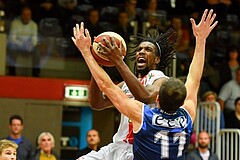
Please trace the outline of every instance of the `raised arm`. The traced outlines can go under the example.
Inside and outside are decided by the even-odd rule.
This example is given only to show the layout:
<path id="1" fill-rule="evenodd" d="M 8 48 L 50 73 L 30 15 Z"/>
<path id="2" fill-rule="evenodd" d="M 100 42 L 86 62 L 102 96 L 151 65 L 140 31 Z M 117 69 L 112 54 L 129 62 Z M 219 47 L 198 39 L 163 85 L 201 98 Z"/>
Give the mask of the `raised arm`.
<path id="1" fill-rule="evenodd" d="M 84 25 L 82 22 L 81 25 L 80 30 L 78 23 L 75 28 L 74 26 L 73 32 L 74 30 L 74 37 L 72 37 L 72 39 L 75 44 L 81 52 L 90 70 L 95 81 L 99 87 L 100 90 L 106 94 L 113 104 L 119 111 L 127 116 L 132 120 L 134 124 L 140 124 L 141 120 L 142 108 L 142 103 L 138 101 L 132 100 L 125 95 L 125 94 L 118 86 L 114 84 L 106 72 L 99 66 L 94 58 L 91 53 L 90 49 L 91 43 L 91 39 L 89 33 L 87 29 L 86 28 L 84 33 Z M 86 36 L 84 34 L 85 32 Z"/>
<path id="2" fill-rule="evenodd" d="M 206 9 L 203 14 L 200 23 L 196 26 L 194 19 L 190 19 L 192 26 L 193 33 L 195 37 L 196 42 L 194 55 L 191 63 L 189 69 L 189 71 L 185 85 L 187 90 L 187 96 L 184 103 L 184 107 L 187 109 L 191 116 L 193 121 L 195 120 L 196 111 L 197 103 L 197 97 L 198 91 L 200 84 L 200 82 L 202 75 L 205 59 L 205 48 L 206 40 L 208 36 L 212 30 L 217 24 L 219 22 L 214 22 L 216 15 L 212 10 L 209 11 Z"/>

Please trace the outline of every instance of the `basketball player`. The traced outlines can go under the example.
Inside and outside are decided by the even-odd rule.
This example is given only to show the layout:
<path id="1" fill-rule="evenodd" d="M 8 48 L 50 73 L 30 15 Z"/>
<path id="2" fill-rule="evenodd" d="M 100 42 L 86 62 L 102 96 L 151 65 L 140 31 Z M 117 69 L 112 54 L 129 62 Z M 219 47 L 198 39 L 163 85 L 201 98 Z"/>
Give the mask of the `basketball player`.
<path id="1" fill-rule="evenodd" d="M 138 100 L 154 106 L 156 105 L 155 101 L 158 94 L 159 87 L 163 80 L 167 78 L 161 70 L 163 70 L 169 65 L 172 60 L 175 53 L 174 50 L 174 46 L 177 39 L 177 35 L 171 28 L 165 33 L 160 35 L 158 31 L 150 33 L 149 32 L 150 36 L 140 36 L 134 37 L 133 46 L 135 49 L 133 53 L 131 53 L 131 58 L 134 59 L 135 57 L 136 67 L 136 76 L 134 75 L 125 63 L 122 58 L 122 52 L 121 48 L 112 46 L 115 42 L 113 38 L 109 41 L 105 39 L 106 45 L 107 43 L 108 54 L 106 55 L 110 60 L 116 67 L 120 73 L 124 80 L 124 82 L 119 83 L 118 86 L 131 98 L 136 97 L 134 98 Z M 108 145 L 103 147 L 97 152 L 94 151 L 84 156 L 82 156 L 86 159 L 103 160 L 101 159 L 118 160 L 132 160 L 133 158 L 132 148 L 133 138 L 133 132 L 132 124 L 131 120 L 127 117 L 121 113 L 121 119 L 119 127 L 117 132 L 113 138 L 113 142 Z M 108 96 L 103 96 L 94 79 L 92 79 L 90 86 L 89 100 L 90 104 L 93 109 L 104 109 L 108 107 L 113 107 L 112 102 L 106 97 Z M 100 43 L 99 46 L 103 47 Z"/>
<path id="2" fill-rule="evenodd" d="M 118 110 L 131 119 L 133 125 L 134 137 L 134 146 L 133 144 L 134 159 L 144 160 L 145 159 L 184 159 L 186 150 L 188 145 L 192 130 L 192 123 L 194 122 L 197 103 L 197 95 L 204 64 L 206 39 L 212 30 L 217 24 L 214 20 L 217 14 L 213 14 L 213 10 L 205 10 L 200 22 L 197 26 L 192 18 L 190 20 L 192 24 L 193 32 L 196 39 L 196 45 L 194 54 L 185 85 L 179 80 L 175 78 L 168 78 L 163 81 L 159 90 L 159 95 L 157 99 L 159 103 L 157 108 L 151 108 L 147 105 L 139 101 L 131 99 L 118 87 L 114 84 L 106 73 L 97 63 L 90 52 L 91 40 L 89 33 L 87 29 L 84 32 L 84 25 L 82 22 L 80 29 L 78 23 L 74 29 L 74 38 L 72 38 L 75 44 L 81 52 L 97 84 L 102 92 L 104 92 Z M 112 43 L 115 48 L 117 43 Z"/>
<path id="3" fill-rule="evenodd" d="M 170 28 L 166 33 L 160 35 L 157 31 L 149 34 L 151 36 L 141 36 L 135 37 L 134 45 L 136 49 L 136 51 L 132 53 L 132 58 L 136 56 L 135 60 L 136 64 L 136 73 L 137 77 L 133 74 L 125 63 L 122 58 L 122 52 L 121 48 L 116 47 L 113 37 L 110 42 L 106 39 L 104 39 L 107 45 L 105 49 L 109 53 L 105 56 L 107 56 L 110 60 L 116 67 L 120 73 L 124 80 L 124 81 L 117 85 L 125 92 L 128 97 L 132 98 L 134 97 L 140 101 L 150 104 L 154 107 L 156 105 L 155 101 L 158 94 L 159 87 L 163 80 L 167 78 L 164 74 L 160 69 L 165 69 L 170 63 L 173 58 L 174 54 L 174 45 L 178 37 L 176 33 Z M 104 159 L 109 160 L 132 160 L 133 158 L 132 148 L 133 138 L 133 132 L 132 123 L 130 119 L 125 115 L 121 114 L 121 118 L 120 125 L 117 132 L 113 138 L 113 142 L 108 145 L 103 147 L 97 152 L 93 151 L 79 159 L 89 159 L 100 160 Z M 97 109 L 103 109 L 107 107 L 113 107 L 113 105 L 107 96 L 103 96 L 94 79 L 92 78 L 90 86 L 90 94 L 89 100 L 92 108 Z M 101 47 L 103 47 L 100 42 Z"/>

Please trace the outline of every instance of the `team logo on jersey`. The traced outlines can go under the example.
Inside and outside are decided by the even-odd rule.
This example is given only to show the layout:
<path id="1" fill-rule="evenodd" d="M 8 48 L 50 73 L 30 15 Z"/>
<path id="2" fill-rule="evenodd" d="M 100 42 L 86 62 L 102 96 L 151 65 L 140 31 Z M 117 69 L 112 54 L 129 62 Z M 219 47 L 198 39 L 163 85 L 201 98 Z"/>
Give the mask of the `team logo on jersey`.
<path id="1" fill-rule="evenodd" d="M 171 128 L 184 128 L 187 124 L 187 120 L 184 116 L 176 117 L 178 118 L 167 119 L 163 117 L 164 116 L 158 114 L 154 114 L 152 120 L 152 124 L 156 126 L 159 126 Z"/>

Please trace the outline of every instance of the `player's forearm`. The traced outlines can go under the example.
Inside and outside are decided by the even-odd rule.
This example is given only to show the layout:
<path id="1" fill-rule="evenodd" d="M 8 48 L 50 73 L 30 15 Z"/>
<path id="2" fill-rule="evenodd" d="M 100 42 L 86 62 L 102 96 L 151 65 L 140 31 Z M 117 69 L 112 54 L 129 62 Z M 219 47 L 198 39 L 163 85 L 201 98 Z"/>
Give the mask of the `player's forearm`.
<path id="1" fill-rule="evenodd" d="M 191 64 L 189 68 L 189 72 L 188 77 L 192 79 L 194 81 L 192 82 L 200 83 L 201 78 L 202 76 L 203 70 L 205 59 L 205 49 L 206 39 L 200 39 L 196 38 L 196 45 L 194 54 Z"/>
<path id="2" fill-rule="evenodd" d="M 124 80 L 131 92 L 135 98 L 136 99 L 142 102 L 147 103 L 148 103 L 149 100 L 151 96 L 147 89 L 145 88 L 137 78 L 131 71 L 127 65 L 123 62 L 123 64 L 119 65 L 116 66 L 116 67 Z"/>
<path id="3" fill-rule="evenodd" d="M 93 78 L 91 78 L 90 84 L 89 97 L 89 101 L 91 108 L 98 110 L 104 109 L 110 107 L 108 106 L 112 106 L 112 105 L 111 101 L 106 97 L 108 96 L 103 96 L 103 95 L 98 86 L 96 83 L 95 79 Z"/>
<path id="4" fill-rule="evenodd" d="M 106 89 L 107 88 L 111 88 L 114 84 L 111 80 L 107 73 L 101 68 L 94 58 L 91 53 L 87 53 L 88 54 L 83 54 L 83 56 L 89 68 L 92 75 L 100 90 L 104 92 Z M 88 51 L 90 52 L 90 50 Z"/>

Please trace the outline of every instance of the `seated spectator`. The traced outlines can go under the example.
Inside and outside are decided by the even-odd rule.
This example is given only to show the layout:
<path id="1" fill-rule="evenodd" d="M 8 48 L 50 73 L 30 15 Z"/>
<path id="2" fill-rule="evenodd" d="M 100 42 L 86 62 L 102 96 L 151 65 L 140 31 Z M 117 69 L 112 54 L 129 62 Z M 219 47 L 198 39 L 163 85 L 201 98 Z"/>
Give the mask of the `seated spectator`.
<path id="1" fill-rule="evenodd" d="M 236 98 L 234 103 L 235 107 L 235 111 L 233 111 L 227 114 L 226 117 L 226 128 L 236 128 L 240 129 L 240 97 Z"/>
<path id="2" fill-rule="evenodd" d="M 98 9 L 94 8 L 92 9 L 90 9 L 88 13 L 88 15 L 86 19 L 85 25 L 87 29 L 88 29 L 91 34 L 92 32 L 91 36 L 92 40 L 97 36 L 104 31 L 104 27 L 103 29 L 99 23 L 100 21 L 100 13 Z"/>
<path id="3" fill-rule="evenodd" d="M 131 26 L 127 12 L 125 10 L 121 10 L 120 12 L 119 10 L 118 17 L 118 22 L 116 26 L 116 33 L 120 34 L 123 38 L 125 41 L 127 45 L 129 41 L 130 43 L 130 36 L 132 36 L 134 34 L 133 27 Z"/>
<path id="4" fill-rule="evenodd" d="M 216 93 L 212 91 L 208 91 L 204 93 L 203 97 L 203 101 L 206 102 L 217 102 L 218 104 L 218 98 Z M 220 126 L 221 130 L 223 128 L 225 128 L 225 123 L 223 111 L 221 109 L 220 114 Z M 213 116 L 212 113 L 211 115 Z"/>
<path id="5" fill-rule="evenodd" d="M 76 159 L 82 156 L 87 154 L 92 151 L 97 151 L 101 148 L 99 148 L 100 139 L 99 134 L 97 130 L 92 129 L 88 131 L 86 136 L 87 146 L 87 147 L 81 150 L 77 151 L 75 159 L 76 157 Z"/>
<path id="6" fill-rule="evenodd" d="M 235 79 L 231 80 L 224 84 L 222 88 L 220 89 L 219 98 L 219 103 L 222 109 L 224 109 L 224 114 L 226 114 L 230 112 L 235 110 L 234 106 L 234 102 L 237 97 L 239 97 L 240 93 L 240 67 L 236 69 L 235 75 Z"/>
<path id="7" fill-rule="evenodd" d="M 210 143 L 210 138 L 209 134 L 205 131 L 201 131 L 198 136 L 198 147 L 194 150 L 187 154 L 186 159 L 187 160 L 217 160 L 219 159 L 217 155 L 216 154 L 211 152 L 208 147 L 208 146 Z"/>
<path id="8" fill-rule="evenodd" d="M 34 16 L 35 14 L 34 19 L 37 23 L 38 25 L 39 23 L 42 19 L 50 17 L 53 18 L 57 18 L 60 22 L 62 17 L 60 10 L 60 8 L 58 4 L 57 0 L 35 0 L 34 3 L 36 7 L 35 6 L 34 14 Z"/>
<path id="9" fill-rule="evenodd" d="M 180 70 L 184 70 L 184 69 L 189 67 L 184 63 L 187 61 L 189 61 L 190 57 L 188 53 L 189 53 L 188 50 L 190 43 L 190 36 L 189 32 L 186 27 L 184 27 L 182 19 L 182 17 L 177 16 L 173 16 L 171 20 L 171 26 L 177 33 L 180 38 L 179 39 L 177 42 L 175 47 L 177 60 L 177 76 L 183 76 L 187 74 L 185 73 L 184 73 Z"/>
<path id="10" fill-rule="evenodd" d="M 48 132 L 42 132 L 38 137 L 37 144 L 38 142 L 38 148 L 34 153 L 31 158 L 31 160 L 60 160 L 60 158 L 57 153 L 55 153 L 53 149 L 55 144 L 55 142 L 54 138 L 52 134 Z"/>
<path id="11" fill-rule="evenodd" d="M 16 156 L 17 154 L 16 149 L 17 151 L 18 145 L 16 143 L 9 140 L 3 139 L 5 140 L 0 140 L 0 160 L 16 160 Z"/>
<path id="12" fill-rule="evenodd" d="M 233 79 L 235 79 L 235 75 L 236 70 L 239 66 L 239 52 L 237 47 L 235 46 L 229 46 L 227 50 L 227 61 L 224 63 L 219 67 L 219 72 L 220 86 L 221 88 L 224 84 Z"/>
<path id="13" fill-rule="evenodd" d="M 22 56 L 31 56 L 32 58 L 32 75 L 38 77 L 40 72 L 39 65 L 39 54 L 37 54 L 36 45 L 37 47 L 38 37 L 38 27 L 36 23 L 32 20 L 32 12 L 30 8 L 25 6 L 26 7 L 23 7 L 21 12 L 21 16 L 16 18 L 11 22 L 10 27 L 7 44 L 7 61 L 9 68 L 9 75 L 16 75 L 16 66 L 18 65 L 23 66 L 23 64 L 17 64 L 17 56 L 21 55 Z"/>

